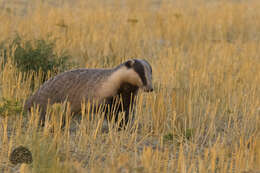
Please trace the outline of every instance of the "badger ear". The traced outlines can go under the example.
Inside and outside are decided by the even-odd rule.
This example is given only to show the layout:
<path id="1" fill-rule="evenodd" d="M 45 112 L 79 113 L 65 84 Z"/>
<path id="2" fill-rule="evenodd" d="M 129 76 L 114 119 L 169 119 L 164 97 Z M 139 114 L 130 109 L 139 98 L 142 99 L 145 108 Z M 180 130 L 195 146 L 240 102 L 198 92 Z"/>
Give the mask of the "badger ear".
<path id="1" fill-rule="evenodd" d="M 133 67 L 133 66 L 135 62 L 135 60 L 131 59 L 127 61 L 126 60 L 125 65 L 128 69 L 129 68 Z"/>

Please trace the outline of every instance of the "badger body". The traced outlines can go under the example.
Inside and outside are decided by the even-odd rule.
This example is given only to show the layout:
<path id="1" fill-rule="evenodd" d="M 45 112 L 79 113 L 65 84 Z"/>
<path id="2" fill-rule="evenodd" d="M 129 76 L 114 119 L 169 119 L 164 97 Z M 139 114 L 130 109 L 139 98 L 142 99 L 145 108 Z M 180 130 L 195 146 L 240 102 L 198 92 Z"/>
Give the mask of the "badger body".
<path id="1" fill-rule="evenodd" d="M 153 90 L 152 83 L 152 69 L 149 63 L 145 60 L 131 59 L 112 69 L 78 69 L 65 72 L 58 75 L 48 80 L 29 98 L 27 100 L 24 107 L 28 111 L 32 106 L 37 105 L 39 106 L 41 113 L 40 122 L 44 124 L 47 105 L 51 105 L 55 103 L 61 103 L 65 101 L 70 103 L 71 112 L 77 114 L 81 112 L 81 107 L 82 101 L 93 103 L 97 106 L 104 104 L 108 107 L 102 111 L 106 111 L 106 118 L 111 119 L 110 113 L 113 112 L 107 109 L 113 110 L 116 122 L 118 119 L 118 113 L 124 111 L 125 113 L 125 122 L 119 124 L 122 125 L 127 123 L 131 105 L 133 106 L 134 101 L 139 89 L 143 89 L 144 91 L 149 92 Z"/>

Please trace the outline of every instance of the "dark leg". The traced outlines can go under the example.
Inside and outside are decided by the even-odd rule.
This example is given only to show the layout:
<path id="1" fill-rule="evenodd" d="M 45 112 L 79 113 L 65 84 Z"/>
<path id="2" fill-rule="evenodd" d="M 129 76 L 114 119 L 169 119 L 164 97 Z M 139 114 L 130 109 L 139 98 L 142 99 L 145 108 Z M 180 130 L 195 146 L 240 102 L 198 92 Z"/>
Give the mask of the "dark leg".
<path id="1" fill-rule="evenodd" d="M 123 129 L 127 123 L 129 118 L 129 103 L 125 101 L 128 100 L 128 99 L 121 97 L 121 100 L 118 95 L 117 97 L 115 97 L 107 99 L 107 107 L 105 112 L 106 118 L 109 122 L 110 121 L 114 118 L 116 124 L 119 121 L 119 126 L 120 128 L 118 129 Z M 125 114 L 123 119 L 122 120 L 119 120 L 119 118 L 119 113 L 122 112 L 123 110 Z"/>
<path id="2" fill-rule="evenodd" d="M 120 111 L 121 113 L 123 110 L 125 114 L 123 120 L 122 119 L 119 123 L 119 129 L 125 129 L 125 128 L 129 121 L 129 115 L 133 108 L 135 100 L 135 97 L 138 91 L 138 87 L 136 86 L 134 86 L 128 83 L 124 83 L 119 89 L 118 91 L 118 95 L 115 97 L 107 98 L 107 102 L 106 103 L 110 106 L 110 110 L 108 111 L 106 111 L 106 115 L 107 119 L 111 120 L 113 115 L 115 116 L 115 122 L 117 122 L 119 118 L 118 116 Z"/>
<path id="3" fill-rule="evenodd" d="M 44 127 L 45 125 L 46 117 L 46 113 L 45 109 L 44 109 L 40 111 L 39 126 L 40 127 Z M 62 120 L 61 129 L 65 129 L 64 128 L 66 124 L 66 115 L 64 115 L 66 114 L 62 115 L 61 119 L 62 118 L 61 122 Z M 52 117 L 49 117 L 49 121 L 51 118 Z"/>
<path id="4" fill-rule="evenodd" d="M 124 117 L 121 121 L 119 125 L 119 126 L 121 129 L 125 129 L 129 121 L 129 115 L 133 109 L 134 103 L 134 99 L 135 99 L 134 95 L 130 94 L 132 95 L 129 95 L 122 98 L 124 98 L 123 101 L 123 110 L 125 114 Z"/>
<path id="5" fill-rule="evenodd" d="M 39 126 L 41 127 L 44 127 L 45 125 L 45 123 L 46 111 L 40 110 Z"/>

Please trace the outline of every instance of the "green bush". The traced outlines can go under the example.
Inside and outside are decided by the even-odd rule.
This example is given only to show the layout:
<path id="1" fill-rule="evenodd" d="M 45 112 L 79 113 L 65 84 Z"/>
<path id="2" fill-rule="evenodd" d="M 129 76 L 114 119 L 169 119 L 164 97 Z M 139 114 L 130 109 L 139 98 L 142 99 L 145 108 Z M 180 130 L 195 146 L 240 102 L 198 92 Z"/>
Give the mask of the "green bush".
<path id="1" fill-rule="evenodd" d="M 164 142 L 171 141 L 175 140 L 174 139 L 174 135 L 172 133 L 168 133 L 164 135 L 163 138 Z"/>
<path id="2" fill-rule="evenodd" d="M 15 100 L 13 100 L 2 98 L 2 102 L 0 104 L 0 116 L 10 115 L 17 114 L 21 113 L 23 110 L 23 108 L 22 103 L 19 102 Z"/>
<path id="3" fill-rule="evenodd" d="M 60 56 L 56 54 L 54 50 L 55 46 L 55 41 L 47 41 L 43 39 L 30 40 L 23 42 L 20 36 L 18 34 L 11 42 L 10 44 L 6 46 L 2 43 L 0 46 L 0 53 L 2 53 L 4 58 L 5 63 L 9 55 L 13 55 L 11 57 L 14 63 L 21 72 L 38 72 L 41 70 L 43 74 L 43 81 L 45 81 L 49 71 L 56 73 L 64 71 L 69 68 L 73 65 L 68 61 L 71 57 L 64 51 Z M 13 52 L 10 51 L 15 48 Z"/>

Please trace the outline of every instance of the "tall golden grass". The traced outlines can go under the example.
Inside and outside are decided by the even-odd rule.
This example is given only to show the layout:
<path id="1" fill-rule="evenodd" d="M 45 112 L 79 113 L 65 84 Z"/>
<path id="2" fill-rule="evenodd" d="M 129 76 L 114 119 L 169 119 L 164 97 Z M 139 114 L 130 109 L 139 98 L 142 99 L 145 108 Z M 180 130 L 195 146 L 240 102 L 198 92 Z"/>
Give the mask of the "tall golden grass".
<path id="1" fill-rule="evenodd" d="M 154 92 L 150 94 L 140 93 L 138 97 L 134 123 L 125 130 L 119 132 L 108 124 L 109 130 L 105 133 L 102 129 L 103 118 L 99 118 L 89 121 L 88 112 L 83 112 L 83 120 L 75 123 L 65 111 L 71 122 L 71 126 L 67 125 L 63 131 L 58 128 L 51 130 L 52 126 L 58 127 L 60 122 L 55 120 L 65 112 L 63 105 L 55 105 L 49 114 L 52 118 L 41 131 L 37 127 L 38 113 L 36 109 L 28 116 L 17 114 L 5 116 L 0 116 L 0 172 L 159 172 L 197 172 L 201 173 L 216 172 L 222 173 L 233 172 L 255 172 L 260 171 L 260 68 L 260 1 L 218 1 L 186 0 L 188 1 L 163 2 L 159 4 L 153 4 L 149 1 L 128 1 L 124 4 L 120 1 L 116 1 L 112 4 L 95 1 L 79 1 L 77 5 L 64 3 L 57 1 L 58 6 L 46 3 L 34 2 L 27 6 L 27 12 L 16 14 L 19 7 L 0 10 L 0 42 L 6 42 L 17 33 L 25 39 L 32 39 L 39 38 L 56 40 L 56 53 L 66 50 L 73 56 L 73 60 L 83 67 L 112 67 L 131 57 L 145 58 L 152 64 L 153 70 Z M 12 63 L 8 62 L 4 67 L 0 64 L 0 97 L 23 102 L 32 93 L 30 89 L 31 77 L 27 81 L 22 80 L 22 75 Z M 29 165 L 12 165 L 8 158 L 12 150 L 19 145 L 25 146 L 31 150 L 33 155 L 33 163 Z M 41 75 L 34 82 L 39 83 Z M 0 98 L 0 105 L 4 102 Z"/>

